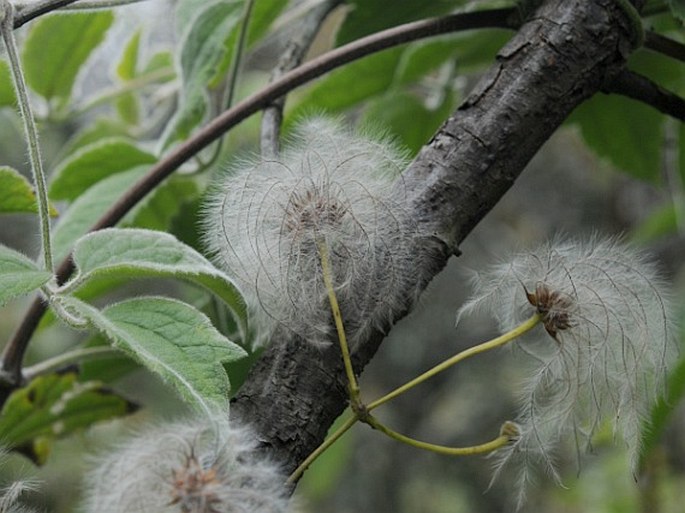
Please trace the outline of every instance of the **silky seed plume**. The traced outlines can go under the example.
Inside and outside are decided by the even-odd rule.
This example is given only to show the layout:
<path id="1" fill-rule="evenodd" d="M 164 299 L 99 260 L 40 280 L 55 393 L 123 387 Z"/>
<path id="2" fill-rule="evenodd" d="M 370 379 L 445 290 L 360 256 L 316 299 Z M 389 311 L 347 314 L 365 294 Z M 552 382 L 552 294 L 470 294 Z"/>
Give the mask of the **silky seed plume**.
<path id="1" fill-rule="evenodd" d="M 299 126 L 291 143 L 278 158 L 248 160 L 233 166 L 219 179 L 206 209 L 204 220 L 205 241 L 218 266 L 226 270 L 238 283 L 265 340 L 277 329 L 285 329 L 315 344 L 326 344 L 332 333 L 330 309 L 322 276 L 320 247 L 325 246 L 330 262 L 332 278 L 351 346 L 370 329 L 384 325 L 398 307 L 408 303 L 406 293 L 415 242 L 415 228 L 405 208 L 400 172 L 407 164 L 402 154 L 387 139 L 367 134 L 356 134 L 332 120 L 312 119 Z"/>

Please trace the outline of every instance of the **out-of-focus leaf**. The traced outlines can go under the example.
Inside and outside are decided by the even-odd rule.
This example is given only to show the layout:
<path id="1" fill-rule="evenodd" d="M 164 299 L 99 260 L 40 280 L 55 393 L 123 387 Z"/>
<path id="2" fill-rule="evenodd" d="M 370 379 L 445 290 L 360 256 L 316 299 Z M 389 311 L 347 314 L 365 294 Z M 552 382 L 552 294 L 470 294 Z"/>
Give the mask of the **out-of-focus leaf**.
<path id="1" fill-rule="evenodd" d="M 16 97 L 8 63 L 5 59 L 0 59 L 0 107 L 7 106 L 13 106 L 16 102 Z"/>
<path id="2" fill-rule="evenodd" d="M 685 22 L 685 0 L 669 0 L 669 4 L 672 14 L 678 19 Z"/>
<path id="3" fill-rule="evenodd" d="M 127 82 L 134 79 L 137 74 L 138 58 L 141 35 L 141 31 L 137 30 L 126 45 L 121 58 L 116 68 L 116 74 L 122 81 Z M 139 120 L 139 105 L 137 97 L 132 91 L 117 98 L 116 103 L 116 108 L 121 119 L 126 123 L 132 125 L 136 125 Z"/>
<path id="4" fill-rule="evenodd" d="M 390 4 L 384 0 L 350 0 L 346 3 L 351 4 L 351 10 L 337 34 L 337 46 L 344 44 L 375 32 L 411 21 L 434 16 L 448 12 L 464 4 L 466 0 L 434 0 L 430 2 L 422 2 L 414 0 L 395 0 Z"/>
<path id="5" fill-rule="evenodd" d="M 0 306 L 4 305 L 9 300 L 35 290 L 47 282 L 53 276 L 49 272 L 39 269 L 34 262 L 22 254 L 4 245 L 0 244 Z"/>
<path id="6" fill-rule="evenodd" d="M 671 372 L 668 378 L 667 389 L 668 395 L 659 399 L 657 403 L 653 408 L 647 420 L 644 424 L 642 431 L 642 450 L 641 448 L 642 459 L 649 454 L 659 441 L 670 417 L 675 408 L 679 405 L 685 393 L 685 358 L 681 357 L 677 364 Z"/>
<path id="7" fill-rule="evenodd" d="M 399 62 L 403 50 L 399 48 L 394 48 L 361 59 L 333 72 L 309 88 L 305 94 L 298 99 L 296 104 L 289 115 L 291 120 L 303 114 L 320 111 L 337 112 L 387 90 L 393 81 L 393 74 Z"/>
<path id="8" fill-rule="evenodd" d="M 199 195 L 198 187 L 193 179 L 181 176 L 172 176 L 160 185 L 142 201 L 125 224 L 131 226 L 163 231 L 167 231 L 174 220 L 181 210 L 185 203 L 192 201 Z"/>
<path id="9" fill-rule="evenodd" d="M 436 109 L 428 109 L 421 100 L 412 94 L 398 91 L 389 93 L 370 103 L 364 114 L 364 120 L 371 125 L 377 125 L 387 128 L 390 133 L 398 136 L 402 147 L 408 147 L 413 155 L 424 145 L 453 109 L 455 103 L 451 94 L 446 95 L 441 104 Z"/>
<path id="10" fill-rule="evenodd" d="M 631 238 L 639 243 L 645 243 L 676 231 L 678 227 L 676 209 L 673 204 L 670 204 L 654 212 L 632 231 Z"/>
<path id="11" fill-rule="evenodd" d="M 47 458 L 52 441 L 89 426 L 93 423 L 121 416 L 131 412 L 136 406 L 116 395 L 104 387 L 102 383 L 97 381 L 79 382 L 74 372 L 61 375 L 52 374 L 36 378 L 29 385 L 14 392 L 5 403 L 0 416 L 0 438 L 7 447 L 19 449 L 41 465 Z"/>
<path id="12" fill-rule="evenodd" d="M 578 124 L 582 135 L 588 146 L 600 156 L 607 159 L 616 167 L 640 179 L 654 181 L 658 180 L 659 172 L 664 116 L 647 106 L 621 97 L 601 95 L 597 95 L 579 107 L 569 118 L 569 122 Z"/>
<path id="13" fill-rule="evenodd" d="M 182 398 L 199 409 L 209 411 L 227 406 L 230 384 L 222 363 L 238 360 L 246 356 L 245 351 L 227 339 L 216 330 L 206 316 L 191 306 L 176 300 L 154 297 L 141 297 L 114 304 L 101 311 L 73 298 L 67 298 L 69 306 L 83 317 L 87 319 L 117 347 L 145 366 L 175 388 Z"/>
<path id="14" fill-rule="evenodd" d="M 254 0 L 254 2 L 248 28 L 248 37 L 247 42 L 249 47 L 259 40 L 266 32 L 271 24 L 278 16 L 288 4 L 289 0 Z"/>
<path id="15" fill-rule="evenodd" d="M 49 191 L 51 196 L 56 199 L 75 199 L 87 189 L 104 178 L 114 174 L 129 170 L 139 166 L 156 162 L 156 156 L 142 150 L 130 141 L 120 138 L 102 140 L 81 148 L 57 166 L 53 175 Z"/>
<path id="16" fill-rule="evenodd" d="M 89 126 L 78 132 L 68 140 L 60 155 L 66 156 L 74 153 L 79 149 L 84 147 L 107 139 L 118 138 L 124 138 L 127 134 L 127 129 L 123 124 L 116 122 L 109 118 L 101 118 L 89 124 Z"/>
<path id="17" fill-rule="evenodd" d="M 86 235 L 76 243 L 73 254 L 73 258 L 77 271 L 73 279 L 75 283 L 83 283 L 101 277 L 166 277 L 187 280 L 202 286 L 215 294 L 224 301 L 234 313 L 244 333 L 247 316 L 240 292 L 229 278 L 195 250 L 182 243 L 168 233 L 150 230 L 110 228 Z"/>
<path id="18" fill-rule="evenodd" d="M 191 132 L 203 119 L 207 110 L 206 88 L 216 77 L 220 68 L 227 66 L 227 58 L 233 51 L 233 44 L 236 35 L 235 31 L 239 24 L 242 10 L 242 3 L 226 2 L 215 2 L 208 5 L 194 20 L 192 25 L 183 38 L 180 60 L 180 66 L 183 85 L 179 108 L 163 137 L 165 147 L 178 140 L 187 138 Z"/>
<path id="19" fill-rule="evenodd" d="M 58 99 L 64 103 L 70 96 L 77 74 L 92 52 L 102 41 L 114 18 L 112 11 L 49 15 L 43 17 L 33 22 L 23 48 L 23 62 L 27 83 L 36 92 L 48 100 Z"/>
<path id="20" fill-rule="evenodd" d="M 33 213 L 38 213 L 38 208 L 35 193 L 32 186 L 26 178 L 13 168 L 5 166 L 0 166 L 0 213 L 16 213 L 20 212 Z M 57 216 L 58 213 L 54 206 L 49 205 L 49 211 L 51 216 Z"/>

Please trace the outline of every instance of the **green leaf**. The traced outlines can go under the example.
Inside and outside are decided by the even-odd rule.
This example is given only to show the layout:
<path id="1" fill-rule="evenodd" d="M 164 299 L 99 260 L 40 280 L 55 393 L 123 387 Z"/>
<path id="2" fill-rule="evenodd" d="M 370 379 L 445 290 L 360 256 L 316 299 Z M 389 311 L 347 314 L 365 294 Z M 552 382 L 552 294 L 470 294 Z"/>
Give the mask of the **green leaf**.
<path id="1" fill-rule="evenodd" d="M 22 254 L 6 246 L 0 244 L 0 306 L 4 305 L 7 301 L 14 298 L 31 292 L 37 289 L 48 281 L 53 276 L 49 272 L 39 269 L 34 262 Z"/>
<path id="2" fill-rule="evenodd" d="M 232 54 L 234 41 L 241 16 L 241 3 L 216 2 L 207 6 L 195 19 L 183 39 L 180 60 L 180 65 L 183 87 L 179 109 L 169 125 L 163 138 L 165 147 L 180 139 L 186 139 L 191 132 L 203 119 L 207 110 L 206 88 L 228 64 L 227 60 Z"/>
<path id="3" fill-rule="evenodd" d="M 640 179 L 656 182 L 659 176 L 664 116 L 653 109 L 640 103 L 616 96 L 596 95 L 578 108 L 569 118 L 569 122 L 578 124 L 585 142 L 600 156 L 606 158 L 616 167 Z"/>
<path id="4" fill-rule="evenodd" d="M 260 39 L 266 32 L 271 24 L 278 16 L 288 4 L 289 0 L 254 0 L 254 2 L 248 28 L 248 47 L 252 45 Z"/>
<path id="5" fill-rule="evenodd" d="M 338 112 L 387 90 L 393 82 L 393 75 L 403 51 L 401 48 L 393 48 L 361 59 L 331 73 L 306 91 L 289 114 L 289 119 L 294 119 L 310 111 Z"/>
<path id="6" fill-rule="evenodd" d="M 116 68 L 116 74 L 122 81 L 127 82 L 136 78 L 138 62 L 138 58 L 141 36 L 141 31 L 137 30 L 134 34 L 125 47 L 120 60 Z M 139 122 L 139 105 L 137 96 L 132 91 L 117 98 L 115 106 L 120 117 L 126 124 L 135 125 Z"/>
<path id="7" fill-rule="evenodd" d="M 143 167 L 110 176 L 91 187 L 74 201 L 62 216 L 53 233 L 53 252 L 57 261 L 68 255 L 77 239 L 87 232 L 93 225 L 129 187 L 144 175 L 147 169 Z"/>
<path id="8" fill-rule="evenodd" d="M 199 194 L 198 186 L 193 179 L 181 176 L 171 176 L 144 198 L 127 220 L 126 225 L 155 230 L 168 231 L 172 223 L 179 214 L 186 203 L 194 200 Z"/>
<path id="9" fill-rule="evenodd" d="M 369 124 L 386 127 L 391 134 L 398 136 L 402 147 L 408 147 L 413 155 L 424 145 L 452 111 L 455 105 L 454 99 L 451 94 L 445 95 L 441 104 L 434 109 L 427 108 L 424 102 L 412 94 L 398 91 L 390 91 L 389 93 L 371 102 L 364 112 L 364 121 Z"/>
<path id="10" fill-rule="evenodd" d="M 125 415 L 135 409 L 135 405 L 114 394 L 97 381 L 79 382 L 74 372 L 60 375 L 55 374 L 37 377 L 27 386 L 14 392 L 5 404 L 0 415 L 0 438 L 6 446 L 20 449 L 40 464 L 45 463 L 51 443 L 54 439 L 66 436 L 97 422 Z"/>
<path id="11" fill-rule="evenodd" d="M 86 318 L 117 347 L 155 373 L 175 388 L 186 401 L 202 410 L 211 411 L 218 407 L 227 407 L 230 384 L 221 362 L 235 361 L 246 356 L 245 351 L 228 340 L 216 330 L 206 316 L 194 308 L 179 301 L 165 298 L 148 297 L 127 300 L 108 307 L 103 312 L 73 298 L 66 298 L 66 303 Z"/>
<path id="12" fill-rule="evenodd" d="M 70 97 L 77 74 L 92 52 L 102 41 L 114 18 L 112 11 L 52 15 L 42 17 L 33 23 L 24 45 L 23 54 L 24 69 L 28 85 L 36 92 L 48 100 L 57 99 L 64 102 Z"/>
<path id="13" fill-rule="evenodd" d="M 119 78 L 124 81 L 128 81 L 134 79 L 136 76 L 137 65 L 141 36 L 141 30 L 137 30 L 126 45 L 122 54 L 122 56 L 116 68 L 116 73 Z"/>
<path id="14" fill-rule="evenodd" d="M 667 425 L 669 419 L 672 413 L 679 405 L 682 399 L 685 395 L 685 358 L 681 357 L 677 364 L 671 372 L 668 378 L 667 387 L 668 395 L 659 399 L 650 414 L 642 429 L 642 447 L 641 452 L 643 460 L 658 443 Z"/>
<path id="15" fill-rule="evenodd" d="M 102 277 L 110 278 L 131 277 L 166 277 L 187 280 L 202 286 L 214 293 L 226 303 L 234 313 L 244 332 L 246 315 L 245 308 L 239 292 L 228 276 L 217 269 L 198 252 L 182 243 L 170 234 L 153 230 L 109 228 L 88 234 L 78 241 L 73 252 L 73 260 L 78 272 L 72 282 L 77 285 Z"/>
<path id="16" fill-rule="evenodd" d="M 669 4 L 672 14 L 681 21 L 685 21 L 685 0 L 669 0 Z"/>
<path id="17" fill-rule="evenodd" d="M 122 124 L 114 121 L 110 118 L 100 118 L 89 123 L 87 127 L 79 131 L 69 139 L 59 155 L 67 156 L 74 153 L 79 149 L 106 139 L 117 138 L 124 138 L 127 134 L 127 128 Z"/>
<path id="18" fill-rule="evenodd" d="M 394 0 L 390 9 L 387 0 L 349 0 L 345 2 L 352 7 L 337 35 L 337 46 L 344 44 L 375 32 L 411 21 L 443 14 L 464 4 L 466 0 L 436 0 L 429 2 L 422 2 L 414 0 Z"/>
<path id="19" fill-rule="evenodd" d="M 35 193 L 33 188 L 28 180 L 16 170 L 10 167 L 4 166 L 0 166 L 0 213 L 16 213 L 20 212 L 31 213 L 38 213 L 38 208 Z M 58 212 L 51 204 L 49 208 L 51 216 L 57 216 Z"/>
<path id="20" fill-rule="evenodd" d="M 132 169 L 141 165 L 153 163 L 157 160 L 155 156 L 142 150 L 128 140 L 121 138 L 114 138 L 100 141 L 81 148 L 57 166 L 54 172 L 49 192 L 53 198 L 73 200 L 97 182 L 111 175 Z"/>
<path id="21" fill-rule="evenodd" d="M 16 96 L 8 62 L 0 58 L 0 107 L 7 106 L 14 106 L 16 103 Z"/>

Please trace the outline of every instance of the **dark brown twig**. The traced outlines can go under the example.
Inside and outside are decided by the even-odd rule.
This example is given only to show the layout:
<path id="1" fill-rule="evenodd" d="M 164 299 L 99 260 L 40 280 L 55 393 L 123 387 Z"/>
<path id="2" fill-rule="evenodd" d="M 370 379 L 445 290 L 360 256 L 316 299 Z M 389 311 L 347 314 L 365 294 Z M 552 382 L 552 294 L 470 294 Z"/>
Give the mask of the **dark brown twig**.
<path id="1" fill-rule="evenodd" d="M 647 31 L 645 34 L 645 47 L 685 63 L 685 46 L 681 43 L 652 31 Z"/>
<path id="2" fill-rule="evenodd" d="M 685 99 L 657 84 L 648 78 L 635 72 L 628 70 L 622 70 L 612 81 L 604 92 L 619 94 L 652 106 L 661 112 L 681 121 L 685 121 Z"/>

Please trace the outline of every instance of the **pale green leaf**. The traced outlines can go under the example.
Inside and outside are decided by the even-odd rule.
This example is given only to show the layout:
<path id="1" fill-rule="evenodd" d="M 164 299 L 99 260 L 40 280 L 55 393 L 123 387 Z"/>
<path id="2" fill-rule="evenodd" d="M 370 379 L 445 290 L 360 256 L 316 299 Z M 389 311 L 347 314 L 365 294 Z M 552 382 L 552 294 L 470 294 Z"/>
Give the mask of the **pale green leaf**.
<path id="1" fill-rule="evenodd" d="M 228 276 L 216 268 L 204 257 L 192 248 L 182 243 L 170 234 L 157 231 L 130 228 L 126 229 L 110 228 L 91 233 L 80 239 L 74 247 L 73 258 L 77 271 L 73 283 L 78 285 L 100 277 L 109 278 L 134 277 L 166 277 L 191 281 L 206 288 L 222 299 L 231 308 L 244 333 L 246 315 L 245 308 L 239 292 Z"/>
<path id="2" fill-rule="evenodd" d="M 183 86 L 179 109 L 163 137 L 166 146 L 180 139 L 186 138 L 190 133 L 203 119 L 207 110 L 207 98 L 206 93 L 207 85 L 215 79 L 221 70 L 226 68 L 227 62 L 233 51 L 234 42 L 242 11 L 242 5 L 238 2 L 215 2 L 210 4 L 196 17 L 183 39 L 180 57 L 180 66 Z"/>
<path id="3" fill-rule="evenodd" d="M 5 446 L 20 449 L 38 463 L 45 463 L 52 440 L 69 435 L 94 423 L 124 415 L 136 408 L 133 404 L 108 390 L 98 381 L 79 382 L 75 373 L 55 374 L 37 377 L 27 386 L 14 392 L 5 403 L 0 416 L 0 438 Z"/>
<path id="4" fill-rule="evenodd" d="M 55 98 L 64 101 L 70 97 L 77 75 L 91 53 L 102 41 L 114 18 L 112 11 L 100 11 L 84 13 L 61 14 L 45 16 L 32 23 L 23 51 L 23 61 L 27 83 L 33 90 L 48 100 Z"/>
<path id="5" fill-rule="evenodd" d="M 120 60 L 116 68 L 116 73 L 119 78 L 124 81 L 132 80 L 136 75 L 139 51 L 141 36 L 141 30 L 137 30 L 126 45 L 123 52 Z"/>
<path id="6" fill-rule="evenodd" d="M 34 262 L 22 254 L 6 246 L 0 244 L 0 306 L 4 305 L 7 301 L 14 298 L 31 292 L 37 289 L 48 281 L 52 277 L 51 273 L 45 271 L 38 268 Z"/>
<path id="7" fill-rule="evenodd" d="M 206 316 L 194 308 L 182 302 L 166 298 L 144 297 L 120 302 L 100 311 L 73 298 L 65 299 L 69 306 L 89 321 L 118 348 L 142 364 L 172 386 L 186 401 L 202 410 L 210 411 L 227 405 L 230 384 L 222 363 L 238 360 L 246 356 L 245 351 L 228 340 L 216 330 Z"/>
<path id="8" fill-rule="evenodd" d="M 95 183 L 111 175 L 132 169 L 141 165 L 153 163 L 157 160 L 155 156 L 141 149 L 131 142 L 122 138 L 113 138 L 99 141 L 90 145 L 81 148 L 58 165 L 54 172 L 49 191 L 51 196 L 56 199 L 72 199 L 76 198 Z"/>
<path id="9" fill-rule="evenodd" d="M 21 212 L 30 213 L 38 213 L 38 208 L 35 193 L 33 188 L 28 180 L 16 170 L 10 167 L 4 166 L 0 166 L 0 213 L 17 213 Z M 57 216 L 59 212 L 50 204 L 49 208 L 51 216 Z"/>
<path id="10" fill-rule="evenodd" d="M 62 216 L 54 231 L 53 238 L 53 250 L 56 260 L 62 259 L 68 255 L 77 239 L 87 232 L 93 225 L 114 203 L 129 187 L 144 175 L 147 169 L 143 167 L 116 174 L 102 180 L 90 188 L 73 202 Z"/>
<path id="11" fill-rule="evenodd" d="M 5 106 L 14 106 L 16 102 L 16 96 L 9 66 L 6 60 L 0 58 L 0 107 Z"/>
<path id="12" fill-rule="evenodd" d="M 140 202 L 125 224 L 129 226 L 164 231 L 168 231 L 173 222 L 180 213 L 185 204 L 194 200 L 198 197 L 200 192 L 194 180 L 187 177 L 173 175 L 158 186 Z"/>

